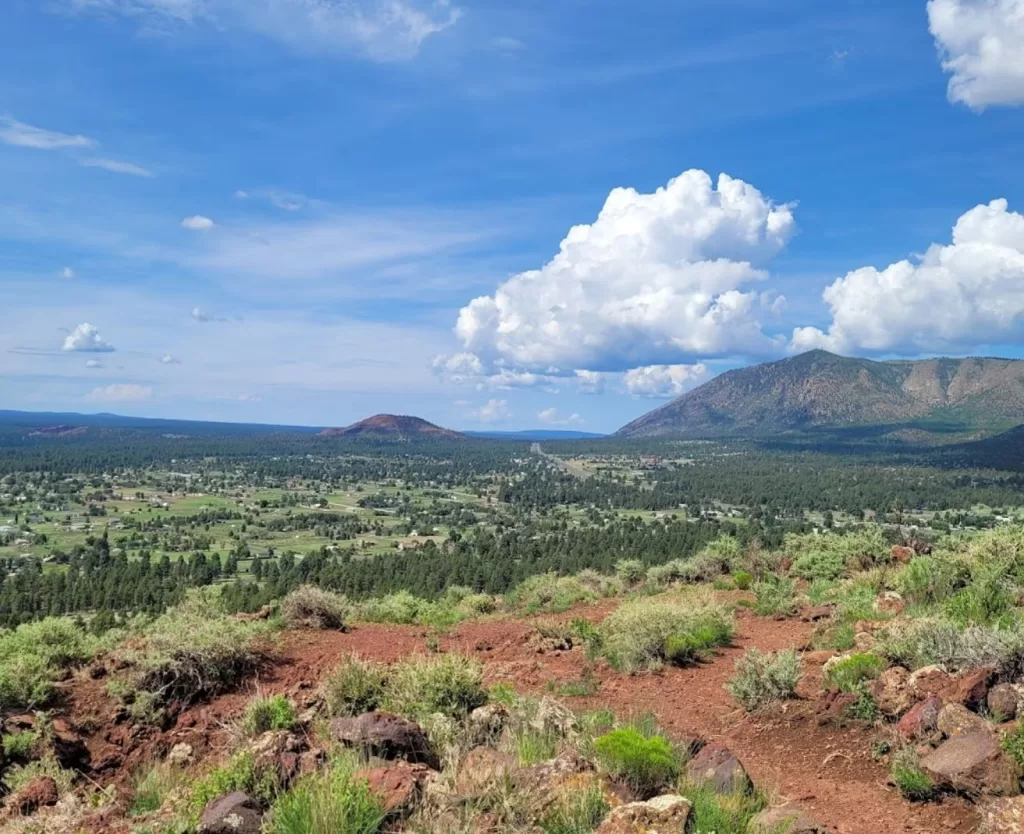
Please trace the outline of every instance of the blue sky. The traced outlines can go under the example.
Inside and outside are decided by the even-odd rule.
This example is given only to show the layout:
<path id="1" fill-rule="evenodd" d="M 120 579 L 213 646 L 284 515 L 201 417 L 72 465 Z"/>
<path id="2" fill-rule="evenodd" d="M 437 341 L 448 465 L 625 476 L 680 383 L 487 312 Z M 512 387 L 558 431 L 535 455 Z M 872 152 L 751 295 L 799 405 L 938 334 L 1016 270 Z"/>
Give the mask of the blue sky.
<path id="1" fill-rule="evenodd" d="M 9 0 L 0 34 L 0 309 L 0 407 L 323 425 L 345 424 L 378 411 L 413 413 L 455 428 L 567 427 L 608 432 L 724 369 L 817 347 L 871 357 L 1021 353 L 1024 300 L 1024 113 L 1024 0 L 779 0 L 583 1 L 386 0 Z"/>

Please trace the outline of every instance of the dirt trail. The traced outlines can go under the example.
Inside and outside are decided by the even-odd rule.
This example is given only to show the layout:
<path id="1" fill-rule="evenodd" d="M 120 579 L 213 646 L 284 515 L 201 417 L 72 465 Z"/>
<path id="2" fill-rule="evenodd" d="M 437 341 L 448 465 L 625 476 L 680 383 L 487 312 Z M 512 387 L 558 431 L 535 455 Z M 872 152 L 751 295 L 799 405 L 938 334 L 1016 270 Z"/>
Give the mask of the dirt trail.
<path id="1" fill-rule="evenodd" d="M 980 820 L 976 808 L 957 800 L 925 805 L 907 803 L 887 781 L 887 768 L 871 758 L 871 744 L 877 733 L 871 728 L 819 726 L 815 713 L 815 697 L 820 691 L 820 670 L 809 665 L 800 689 L 801 698 L 769 716 L 750 717 L 738 710 L 723 688 L 732 674 L 735 661 L 751 645 L 767 651 L 807 645 L 813 626 L 796 620 L 766 620 L 741 609 L 737 619 L 737 642 L 709 663 L 689 668 L 668 668 L 659 674 L 630 676 L 598 667 L 599 690 L 595 696 L 566 699 L 582 709 L 612 708 L 619 716 L 652 712 L 671 735 L 683 738 L 699 736 L 727 744 L 745 765 L 756 783 L 780 800 L 798 801 L 813 817 L 841 834 L 974 832 Z M 581 650 L 538 653 L 531 620 L 502 619 L 467 623 L 440 640 L 440 649 L 474 655 L 484 662 L 488 680 L 512 682 L 518 690 L 540 694 L 581 677 L 584 662 Z M 284 681 L 313 680 L 350 652 L 387 663 L 426 649 L 428 632 L 421 628 L 365 625 L 348 634 L 294 633 L 286 637 Z M 615 605 L 602 604 L 583 611 L 589 619 L 598 619 Z M 550 621 L 570 616 L 540 618 Z"/>
<path id="2" fill-rule="evenodd" d="M 742 607 L 738 612 L 736 644 L 720 653 L 713 661 L 691 668 L 667 668 L 659 674 L 624 675 L 599 665 L 594 674 L 600 686 L 594 696 L 565 699 L 577 708 L 591 710 L 608 707 L 621 717 L 652 712 L 669 734 L 680 739 L 699 737 L 727 744 L 745 765 L 757 785 L 778 800 L 798 801 L 814 818 L 841 834 L 975 832 L 980 818 L 976 808 L 958 800 L 922 805 L 907 803 L 887 782 L 887 768 L 871 758 L 871 746 L 878 733 L 874 728 L 819 726 L 815 712 L 821 688 L 820 668 L 808 664 L 799 699 L 770 714 L 751 717 L 738 710 L 723 687 L 732 675 L 735 661 L 749 647 L 771 650 L 806 646 L 814 627 L 802 621 L 761 619 Z M 88 739 L 94 759 L 116 748 L 128 753 L 109 775 L 116 782 L 130 782 L 132 775 L 182 740 L 193 745 L 200 759 L 223 747 L 228 728 L 254 691 L 285 693 L 302 703 L 310 701 L 321 678 L 349 654 L 388 663 L 428 650 L 432 632 L 425 628 L 366 624 L 345 633 L 308 631 L 284 633 L 276 662 L 242 690 L 186 711 L 165 734 L 115 720 L 116 705 L 106 693 L 106 681 L 81 677 L 66 684 L 68 714 L 79 727 L 88 719 L 101 729 Z M 619 604 L 609 599 L 562 615 L 526 619 L 500 618 L 467 622 L 439 640 L 439 650 L 473 655 L 483 662 L 488 683 L 507 681 L 518 690 L 540 695 L 580 678 L 584 668 L 583 650 L 545 651 L 539 648 L 535 623 L 565 621 L 582 616 L 596 622 Z"/>

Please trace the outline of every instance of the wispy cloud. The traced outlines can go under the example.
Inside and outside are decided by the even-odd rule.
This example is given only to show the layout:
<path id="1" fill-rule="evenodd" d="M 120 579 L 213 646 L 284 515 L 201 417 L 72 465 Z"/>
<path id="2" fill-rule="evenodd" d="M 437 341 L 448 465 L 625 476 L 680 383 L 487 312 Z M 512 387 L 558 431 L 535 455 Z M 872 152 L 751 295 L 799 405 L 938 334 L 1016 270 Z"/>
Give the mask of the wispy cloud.
<path id="1" fill-rule="evenodd" d="M 156 176 L 152 171 L 140 165 L 134 163 L 108 158 L 90 158 L 80 159 L 79 164 L 84 167 L 104 169 L 109 172 L 123 174 L 140 177 L 150 178 Z"/>
<path id="2" fill-rule="evenodd" d="M 170 30 L 204 25 L 223 30 L 238 29 L 276 40 L 299 52 L 333 54 L 340 50 L 364 54 L 372 60 L 384 62 L 409 60 L 415 57 L 427 39 L 452 27 L 463 17 L 463 11 L 448 0 L 64 0 L 63 7 L 74 12 L 124 16 L 136 20 L 142 29 Z"/>
<path id="3" fill-rule="evenodd" d="M 70 148 L 89 148 L 98 144 L 94 139 L 80 134 L 69 134 L 33 126 L 19 121 L 9 116 L 0 116 L 0 142 L 13 146 L 43 150 L 56 150 Z"/>
<path id="4" fill-rule="evenodd" d="M 92 402 L 130 402 L 148 399 L 152 394 L 152 388 L 135 384 L 126 384 L 122 383 L 95 388 L 85 396 L 85 400 Z"/>

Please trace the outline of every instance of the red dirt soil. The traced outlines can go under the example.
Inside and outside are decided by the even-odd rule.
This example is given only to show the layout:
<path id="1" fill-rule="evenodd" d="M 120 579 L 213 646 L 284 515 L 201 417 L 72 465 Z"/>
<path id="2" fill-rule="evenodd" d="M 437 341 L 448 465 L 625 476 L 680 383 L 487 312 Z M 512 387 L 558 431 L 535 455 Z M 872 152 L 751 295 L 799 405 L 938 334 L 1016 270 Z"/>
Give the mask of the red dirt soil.
<path id="1" fill-rule="evenodd" d="M 624 675 L 599 664 L 593 674 L 600 685 L 594 696 L 564 699 L 575 707 L 590 710 L 608 707 L 621 717 L 651 712 L 670 735 L 683 740 L 697 737 L 726 744 L 745 765 L 756 785 L 778 802 L 796 801 L 816 820 L 842 834 L 974 832 L 981 818 L 974 806 L 955 798 L 931 804 L 909 804 L 888 781 L 887 767 L 872 758 L 871 747 L 880 732 L 868 726 L 820 726 L 816 716 L 816 698 L 821 692 L 820 669 L 808 663 L 799 698 L 766 715 L 747 716 L 724 690 L 736 660 L 751 646 L 770 651 L 808 646 L 814 625 L 794 619 L 770 620 L 739 609 L 735 644 L 707 663 L 687 668 L 667 668 L 658 674 Z M 193 744 L 199 759 L 225 742 L 226 724 L 239 713 L 254 690 L 291 695 L 301 704 L 311 699 L 321 678 L 349 653 L 387 663 L 427 650 L 431 632 L 425 628 L 366 624 L 347 632 L 285 632 L 277 661 L 245 690 L 182 713 L 173 729 L 131 741 L 122 736 L 133 732 L 127 724 L 110 726 L 111 705 L 103 681 L 79 679 L 69 686 L 69 710 L 78 725 L 87 714 L 106 723 L 88 742 L 93 754 L 114 744 L 132 750 L 114 780 L 123 784 L 129 771 L 157 758 L 179 740 Z M 538 648 L 534 623 L 563 621 L 580 616 L 597 621 L 619 603 L 609 601 L 561 615 L 522 619 L 499 618 L 467 622 L 437 640 L 440 651 L 465 653 L 483 661 L 488 682 L 510 682 L 517 691 L 541 694 L 581 678 L 585 663 L 582 650 L 546 651 Z"/>

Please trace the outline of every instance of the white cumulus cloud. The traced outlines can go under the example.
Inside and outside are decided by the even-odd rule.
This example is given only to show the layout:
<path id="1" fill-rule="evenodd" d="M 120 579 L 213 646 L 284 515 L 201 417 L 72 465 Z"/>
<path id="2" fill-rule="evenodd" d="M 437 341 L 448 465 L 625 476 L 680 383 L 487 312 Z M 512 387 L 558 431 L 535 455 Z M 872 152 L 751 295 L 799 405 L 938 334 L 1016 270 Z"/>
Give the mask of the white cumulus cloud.
<path id="1" fill-rule="evenodd" d="M 183 219 L 180 224 L 182 228 L 192 231 L 207 231 L 213 228 L 215 224 L 211 218 L 200 215 L 193 215 Z"/>
<path id="2" fill-rule="evenodd" d="M 479 408 L 472 412 L 470 416 L 479 421 L 485 423 L 497 423 L 506 420 L 511 414 L 507 400 L 503 399 L 496 399 L 492 398 Z"/>
<path id="3" fill-rule="evenodd" d="M 488 362 L 503 361 L 509 366 L 535 371 L 553 368 L 612 371 L 652 364 L 670 364 L 689 357 L 738 353 L 769 355 L 781 347 L 763 332 L 761 318 L 772 300 L 745 287 L 768 277 L 761 267 L 783 247 L 796 229 L 790 205 L 777 205 L 749 184 L 722 174 L 716 183 L 702 170 L 689 170 L 649 195 L 627 187 L 612 190 L 594 224 L 574 226 L 561 244 L 559 253 L 542 268 L 514 275 L 491 296 L 477 297 L 461 310 L 454 330 L 466 350 Z"/>
<path id="4" fill-rule="evenodd" d="M 92 402 L 124 402 L 139 401 L 147 399 L 151 396 L 152 392 L 151 388 L 134 384 L 113 384 L 108 386 L 95 388 L 86 395 L 85 399 Z"/>
<path id="5" fill-rule="evenodd" d="M 605 389 L 605 374 L 598 372 L 579 369 L 575 371 L 575 375 L 578 391 L 583 394 L 603 394 Z"/>
<path id="6" fill-rule="evenodd" d="M 980 111 L 991 105 L 1024 105 L 1024 0 L 928 0 L 927 9 L 930 29 L 941 55 L 943 69 L 951 74 L 948 86 L 948 98 Z"/>
<path id="7" fill-rule="evenodd" d="M 972 209 L 956 220 L 950 245 L 933 244 L 920 259 L 898 261 L 881 270 L 870 266 L 854 270 L 827 287 L 822 296 L 831 309 L 832 321 L 827 331 L 808 326 L 794 330 L 791 349 L 797 351 L 819 347 L 840 352 L 858 351 L 951 352 L 988 344 L 1024 342 L 1020 324 L 1024 316 L 1024 215 L 1009 211 L 1006 199 L 999 199 Z"/>
<path id="8" fill-rule="evenodd" d="M 676 397 L 704 381 L 708 375 L 708 367 L 702 363 L 690 365 L 655 365 L 636 368 L 626 372 L 623 378 L 623 382 L 628 393 L 641 397 L 663 398 Z"/>
<path id="9" fill-rule="evenodd" d="M 61 350 L 68 352 L 111 352 L 115 350 L 113 346 L 102 338 L 98 328 L 89 323 L 81 323 L 66 336 Z"/>
<path id="10" fill-rule="evenodd" d="M 61 278 L 66 279 L 74 279 L 76 275 L 75 271 L 70 267 L 65 267 L 61 269 L 59 274 Z"/>
<path id="11" fill-rule="evenodd" d="M 85 362 L 85 367 L 91 369 L 97 369 L 105 367 L 102 362 L 94 359 L 90 359 Z"/>
<path id="12" fill-rule="evenodd" d="M 180 364 L 180 360 L 175 357 L 171 354 L 168 353 L 161 356 L 160 361 L 161 364 L 169 365 L 174 364 Z"/>
<path id="13" fill-rule="evenodd" d="M 542 423 L 550 425 L 578 425 L 584 422 L 581 416 L 577 413 L 573 413 L 564 419 L 560 418 L 556 408 L 550 408 L 539 411 L 536 418 Z"/>

